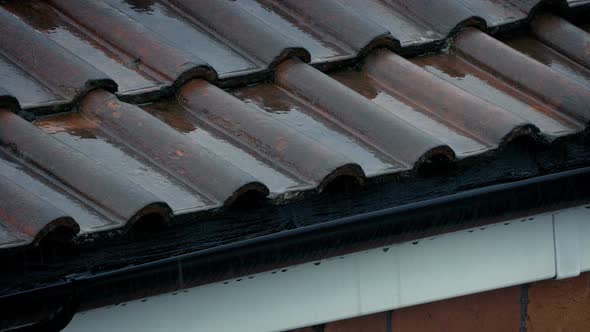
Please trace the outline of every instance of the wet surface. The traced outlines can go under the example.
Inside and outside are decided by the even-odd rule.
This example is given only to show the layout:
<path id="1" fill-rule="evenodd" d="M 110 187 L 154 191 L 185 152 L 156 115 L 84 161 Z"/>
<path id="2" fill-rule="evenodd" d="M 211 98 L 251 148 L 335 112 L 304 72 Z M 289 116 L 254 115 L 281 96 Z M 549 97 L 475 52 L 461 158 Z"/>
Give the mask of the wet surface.
<path id="1" fill-rule="evenodd" d="M 520 10 L 513 5 L 511 3 L 499 0 L 461 0 L 461 3 L 475 14 L 480 16 L 486 20 L 488 27 L 492 27 L 513 22 L 519 20 L 526 19 L 526 13 Z"/>
<path id="2" fill-rule="evenodd" d="M 584 67 L 571 60 L 570 59 L 544 44 L 530 37 L 529 36 L 506 39 L 505 43 L 522 53 L 548 66 L 554 70 L 566 76 L 571 80 L 590 88 L 590 69 Z"/>
<path id="3" fill-rule="evenodd" d="M 561 38 L 570 30 L 550 29 L 550 35 L 531 32 L 535 37 L 514 37 L 514 31 L 527 31 L 529 20 L 510 25 L 524 16 L 538 1 L 326 0 L 322 1 L 218 0 L 65 0 L 0 2 L 0 104 L 9 110 L 0 110 L 0 246 L 5 269 L 0 275 L 0 293 L 19 291 L 140 264 L 206 249 L 207 256 L 219 246 L 291 230 L 311 226 L 374 211 L 467 192 L 470 188 L 485 191 L 487 186 L 535 177 L 588 166 L 589 77 L 580 38 Z M 577 200 L 588 192 L 582 181 L 539 190 L 537 183 L 521 197 L 494 193 L 506 206 L 491 206 L 488 198 L 473 206 L 440 206 L 443 213 L 421 209 L 400 228 L 399 219 L 381 221 L 386 228 L 368 229 L 367 236 L 403 230 L 432 229 L 442 225 L 511 211 Z M 305 260 L 309 247 L 279 256 L 271 242 L 271 254 L 256 252 L 259 259 L 243 260 L 243 256 L 228 257 L 247 269 L 259 268 L 258 264 L 282 264 L 296 251 Z M 240 273 L 234 264 L 211 264 L 210 256 L 202 257 L 213 267 L 186 272 L 196 279 L 222 271 Z M 480 17 L 512 37 L 506 43 L 489 33 Z M 334 239 L 327 246 L 359 241 L 356 233 L 344 239 L 339 234 L 321 234 Z M 22 112 L 4 89 L 13 94 L 26 109 Z M 323 238 L 314 252 L 326 254 Z M 152 280 L 161 286 L 166 277 Z M 100 292 L 98 301 L 110 301 Z M 55 246 L 54 239 L 67 241 Z"/>
<path id="4" fill-rule="evenodd" d="M 268 190 L 260 181 L 237 166 L 229 162 L 198 142 L 193 140 L 136 106 L 121 102 L 113 95 L 106 92 L 98 90 L 87 96 L 81 106 L 81 112 L 87 118 L 100 124 L 101 128 L 118 141 L 144 156 L 152 163 L 216 203 L 217 208 L 223 205 L 229 206 L 243 195 L 257 195 L 264 197 L 268 194 Z M 154 140 L 154 133 L 157 133 L 157 140 Z"/>
<path id="5" fill-rule="evenodd" d="M 329 68 L 329 63 L 353 59 L 366 49 L 377 46 L 396 48 L 398 39 L 406 53 L 419 54 L 422 49 L 434 50 L 440 48 L 448 34 L 462 25 L 484 25 L 479 18 L 486 20 L 489 27 L 502 26 L 525 18 L 535 1 L 519 5 L 507 0 L 437 1 L 368 0 L 364 1 L 336 0 L 321 2 L 254 0 L 220 1 L 202 0 L 198 3 L 184 0 L 128 0 L 74 1 L 54 0 L 43 2 L 26 0 L 0 3 L 1 8 L 13 13 L 25 24 L 65 49 L 46 53 L 34 52 L 53 63 L 47 68 L 38 68 L 35 62 L 19 63 L 19 57 L 27 51 L 26 43 L 47 44 L 43 39 L 33 38 L 31 42 L 23 42 L 20 50 L 16 51 L 13 40 L 3 46 L 8 64 L 0 63 L 0 70 L 9 72 L 23 88 L 13 89 L 23 106 L 36 108 L 51 105 L 57 112 L 66 110 L 69 105 L 59 107 L 87 92 L 89 80 L 111 79 L 118 84 L 119 95 L 136 102 L 152 101 L 164 95 L 169 96 L 186 78 L 193 77 L 215 80 L 215 73 L 230 85 L 240 81 L 242 75 L 259 78 L 268 76 L 268 69 L 287 57 L 296 57 Z M 553 66 L 569 74 L 589 76 L 579 70 L 554 59 Z M 69 67 L 61 65 L 79 59 L 96 69 Z M 36 34 L 18 27 L 24 36 L 16 38 L 24 41 Z M 23 68 L 27 75 L 15 75 L 12 65 Z M 37 94 L 22 93 L 26 86 Z M 10 75 L 3 85 L 9 86 L 13 80 Z M 0 23 L 14 19 L 3 16 Z M 111 83 L 109 91 L 116 91 Z M 5 36 L 13 35 L 6 29 Z"/>
<path id="6" fill-rule="evenodd" d="M 2 84 L 2 87 L 19 100 L 20 100 L 23 107 L 35 106 L 37 105 L 50 103 L 63 100 L 63 98 L 54 93 L 48 88 L 19 68 L 14 64 L 1 55 L 0 56 L 0 76 L 4 82 L 10 82 L 10 84 Z"/>
<path id="7" fill-rule="evenodd" d="M 540 41 L 551 48 L 586 68 L 590 68 L 590 34 L 586 33 L 578 27 L 564 19 L 549 13 L 544 13 L 540 15 L 537 15 L 531 23 L 531 34 Z"/>
<path id="8" fill-rule="evenodd" d="M 274 84 L 265 84 L 254 87 L 233 90 L 232 94 L 258 110 L 264 112 L 308 137 L 332 149 L 350 157 L 362 167 L 367 176 L 373 176 L 405 168 L 404 166 L 368 147 L 336 124 L 321 116 L 321 110 L 315 109 Z"/>
<path id="9" fill-rule="evenodd" d="M 388 0 L 396 10 L 401 12 L 406 16 L 425 23 L 425 25 L 444 36 L 448 35 L 452 31 L 459 25 L 476 16 L 477 14 L 466 7 L 463 1 L 440 1 L 418 0 L 411 1 L 399 0 Z M 470 22 L 471 25 L 476 22 Z"/>
<path id="10" fill-rule="evenodd" d="M 554 139 L 581 132 L 588 119 L 590 70 L 569 59 L 581 47 L 557 48 L 546 41 L 560 40 L 559 32 L 541 43 L 538 35 L 511 38 L 504 43 L 485 33 L 483 18 L 489 27 L 508 29 L 525 16 L 536 1 L 524 3 L 496 0 L 453 1 L 351 0 L 304 1 L 238 0 L 105 0 L 0 2 L 0 86 L 15 96 L 26 110 L 22 113 L 9 101 L 11 111 L 38 119 L 32 124 L 10 112 L 0 114 L 0 174 L 18 185 L 11 189 L 33 204 L 39 196 L 40 222 L 32 222 L 22 229 L 11 227 L 0 215 L 0 243 L 28 243 L 54 221 L 75 220 L 85 234 L 104 229 L 124 228 L 147 216 L 163 222 L 173 213 L 189 220 L 228 212 L 237 201 L 264 203 L 275 213 L 295 198 L 325 197 L 347 190 L 352 182 L 360 186 L 382 182 L 395 187 L 395 181 L 420 177 L 423 164 L 441 173 L 449 169 L 438 164 L 461 163 L 465 157 L 494 156 L 522 136 L 537 140 L 537 126 L 546 137 Z M 238 239 L 243 224 L 214 225 L 214 220 L 206 221 L 221 233 L 204 229 L 199 241 L 208 243 Z M 336 216 L 341 206 L 326 204 L 306 220 L 282 220 L 287 224 L 269 226 L 274 230 L 310 223 L 322 216 Z M 439 50 L 450 32 L 456 32 L 450 51 L 409 61 L 389 50 L 408 55 Z M 250 217 L 251 236 L 269 230 Z M 357 70 L 336 67 L 358 61 Z M 439 194 L 437 187 L 427 189 L 429 195 Z M 511 175 L 511 164 L 501 170 Z M 366 57 L 353 59 L 366 50 Z M 467 24 L 481 29 L 461 28 Z M 149 100 L 152 104 L 132 105 Z M 376 206 L 366 200 L 364 207 Z"/>
<path id="11" fill-rule="evenodd" d="M 427 132 L 438 138 L 451 147 L 458 156 L 468 156 L 480 152 L 489 148 L 485 143 L 461 133 L 455 128 L 451 128 L 432 117 L 431 113 L 425 110 L 420 106 L 398 95 L 393 94 L 390 90 L 367 76 L 363 72 L 349 71 L 332 75 L 332 77 L 352 89 L 361 94 L 368 99 L 406 121 L 420 130 Z"/>
<path id="12" fill-rule="evenodd" d="M 175 213 L 184 213 L 202 209 L 215 204 L 203 197 L 163 170 L 159 169 L 145 159 L 142 155 L 110 136 L 94 122 L 78 114 L 73 114 L 53 117 L 39 121 L 35 124 L 50 135 L 78 151 L 83 151 L 85 155 L 91 158 L 97 163 L 123 175 L 137 185 L 155 194 L 163 200 L 168 201 Z"/>
<path id="13" fill-rule="evenodd" d="M 162 84 L 142 71 L 133 64 L 134 59 L 110 47 L 97 37 L 92 35 L 87 31 L 80 30 L 80 26 L 67 17 L 61 14 L 51 6 L 41 2 L 24 1 L 2 4 L 8 9 L 32 26 L 69 51 L 88 62 L 116 80 L 119 85 L 119 89 L 123 92 L 153 87 Z"/>
<path id="14" fill-rule="evenodd" d="M 344 127 L 356 137 L 400 163 L 410 168 L 417 167 L 433 158 L 441 158 L 441 160 L 453 160 L 455 156 L 452 150 L 437 138 L 424 131 L 419 130 L 393 113 L 380 106 L 330 77 L 325 75 L 313 68 L 297 61 L 290 61 L 283 63 L 279 69 L 276 81 L 281 87 L 300 98 L 317 109 L 319 114 Z"/>
<path id="15" fill-rule="evenodd" d="M 339 2 L 353 11 L 371 19 L 371 20 L 390 31 L 393 36 L 400 41 L 402 46 L 407 46 L 425 43 L 444 38 L 442 35 L 428 27 L 423 23 L 413 20 L 411 16 L 405 16 L 399 11 L 395 11 L 395 3 L 379 0 L 367 0 L 363 1 L 351 0 L 340 0 Z"/>
<path id="16" fill-rule="evenodd" d="M 146 214 L 159 215 L 164 220 L 169 214 L 169 209 L 162 201 L 121 175 L 93 161 L 79 151 L 55 139 L 32 124 L 12 113 L 0 110 L 0 146 L 3 150 L 5 157 L 11 164 L 3 164 L 7 167 L 5 171 L 21 179 L 16 184 L 25 189 L 22 194 L 23 197 L 36 196 L 35 190 L 40 193 L 36 197 L 47 196 L 44 205 L 50 206 L 44 210 L 69 211 L 74 215 L 65 214 L 61 217 L 80 217 L 80 222 L 75 225 L 82 225 L 84 230 L 97 227 L 96 217 L 87 215 L 96 212 L 110 223 L 115 222 L 117 227 L 135 223 Z M 64 205 L 64 209 L 56 207 L 52 200 Z M 47 223 L 51 220 L 40 220 Z M 27 187 L 21 184 L 28 183 Z M 83 204 L 71 202 L 83 202 Z"/>
<path id="17" fill-rule="evenodd" d="M 195 81 L 185 86 L 181 91 L 181 100 L 183 105 L 189 112 L 212 128 L 231 138 L 241 146 L 264 157 L 285 172 L 312 184 L 318 191 L 322 191 L 329 183 L 341 176 L 350 176 L 360 181 L 364 181 L 364 174 L 358 165 L 354 164 L 349 157 L 303 135 L 294 129 L 271 117 L 265 112 L 258 111 L 250 107 L 245 103 L 222 90 L 204 81 Z"/>
<path id="18" fill-rule="evenodd" d="M 520 90 L 503 81 L 462 57 L 453 53 L 448 53 L 414 59 L 413 62 L 430 72 L 446 80 L 476 96 L 501 107 L 529 121 L 537 126 L 548 135 L 558 136 L 584 129 L 585 126 L 561 114 L 548 105 L 524 93 Z"/>
<path id="19" fill-rule="evenodd" d="M 59 186 L 58 182 L 53 181 L 25 167 L 5 151 L 0 148 L 0 173 L 27 190 L 42 200 L 48 201 L 57 208 L 63 211 L 74 218 L 79 224 L 81 229 L 85 231 L 90 231 L 113 227 L 117 225 L 115 221 L 110 221 L 107 217 L 97 212 L 90 206 L 77 199 Z"/>
<path id="20" fill-rule="evenodd" d="M 493 38 L 477 29 L 470 28 L 462 31 L 455 40 L 454 49 L 494 75 L 501 78 L 520 90 L 533 94 L 558 111 L 567 115 L 580 122 L 585 123 L 590 120 L 590 112 L 587 107 L 590 102 L 590 94 L 588 94 L 588 85 L 581 82 L 581 78 L 574 79 L 571 73 L 567 75 L 550 67 L 503 42 Z M 522 45 L 525 49 L 529 47 L 535 48 L 541 44 L 532 40 Z M 545 60 L 548 56 L 545 47 L 541 47 L 538 57 Z M 518 43 L 518 36 L 516 40 L 510 38 L 508 42 Z"/>
<path id="21" fill-rule="evenodd" d="M 314 29 L 301 18 L 295 16 L 291 13 L 278 2 L 263 0 L 238 0 L 237 4 L 250 13 L 259 19 L 265 22 L 281 33 L 290 36 L 305 46 L 312 56 L 312 62 L 321 62 L 343 56 L 352 56 L 353 52 L 345 47 L 336 39 L 326 34 L 321 34 L 319 29 Z"/>
<path id="22" fill-rule="evenodd" d="M 156 104 L 148 105 L 143 109 L 155 116 L 172 127 L 186 135 L 196 142 L 204 146 L 235 165 L 239 165 L 241 169 L 264 182 L 269 188 L 273 196 L 286 191 L 301 189 L 310 185 L 281 172 L 271 165 L 270 161 L 266 161 L 254 153 L 236 145 L 236 143 L 227 137 L 211 128 L 206 128 L 204 123 L 194 116 L 184 107 L 175 102 L 164 102 Z"/>
<path id="23" fill-rule="evenodd" d="M 198 25 L 198 21 L 191 21 L 180 12 L 158 1 L 148 0 L 107 0 L 111 5 L 150 29 L 175 47 L 198 56 L 216 69 L 220 76 L 256 69 L 257 65 L 241 55 L 230 47 L 207 32 Z"/>

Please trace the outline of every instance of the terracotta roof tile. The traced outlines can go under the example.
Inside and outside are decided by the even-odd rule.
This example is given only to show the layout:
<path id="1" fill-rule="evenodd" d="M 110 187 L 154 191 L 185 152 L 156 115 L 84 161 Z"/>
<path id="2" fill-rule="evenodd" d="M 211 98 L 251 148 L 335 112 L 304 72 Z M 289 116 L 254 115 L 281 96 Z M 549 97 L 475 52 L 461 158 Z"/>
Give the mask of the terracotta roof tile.
<path id="1" fill-rule="evenodd" d="M 127 227 L 139 221 L 167 220 L 172 216 L 221 208 L 250 197 L 269 197 L 277 203 L 304 193 L 320 192 L 342 178 L 360 183 L 383 175 L 412 174 L 422 165 L 438 161 L 454 162 L 498 149 L 517 137 L 525 136 L 546 143 L 584 131 L 589 120 L 590 76 L 587 26 L 578 27 L 550 13 L 532 16 L 541 7 L 538 1 L 386 0 L 352 1 L 348 0 L 296 1 L 245 0 L 153 1 L 149 0 L 53 1 L 2 2 L 0 19 L 0 248 L 38 243 L 48 233 L 65 237 Z M 529 26 L 531 32 L 498 39 L 492 34 Z M 562 7 L 572 12 L 587 1 L 562 1 Z"/>

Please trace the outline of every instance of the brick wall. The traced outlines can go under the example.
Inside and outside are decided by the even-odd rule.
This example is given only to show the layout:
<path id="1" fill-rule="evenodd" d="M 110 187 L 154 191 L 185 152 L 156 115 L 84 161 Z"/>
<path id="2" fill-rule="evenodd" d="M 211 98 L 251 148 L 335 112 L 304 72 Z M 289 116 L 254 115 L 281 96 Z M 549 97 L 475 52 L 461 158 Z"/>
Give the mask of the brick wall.
<path id="1" fill-rule="evenodd" d="M 294 330 L 289 332 L 442 332 L 467 331 L 489 332 L 504 331 L 541 332 L 590 332 L 590 272 L 575 278 L 557 281 L 552 280 L 465 296 L 366 316 L 328 323 L 323 325 Z"/>

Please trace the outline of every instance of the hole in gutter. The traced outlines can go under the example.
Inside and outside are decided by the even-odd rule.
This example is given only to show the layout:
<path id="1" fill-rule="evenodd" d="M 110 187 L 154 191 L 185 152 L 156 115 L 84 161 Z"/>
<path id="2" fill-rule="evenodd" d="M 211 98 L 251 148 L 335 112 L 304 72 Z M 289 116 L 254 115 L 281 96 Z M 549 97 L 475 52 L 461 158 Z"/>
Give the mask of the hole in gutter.
<path id="1" fill-rule="evenodd" d="M 388 252 L 389 250 L 389 248 L 383 248 L 383 250 L 382 248 L 383 252 Z M 341 259 L 343 258 L 342 256 Z"/>
<path id="2" fill-rule="evenodd" d="M 420 241 L 416 241 L 412 242 L 413 245 L 417 245 L 419 242 Z"/>
<path id="3" fill-rule="evenodd" d="M 318 266 L 322 263 L 320 262 L 315 262 L 314 265 L 316 266 Z"/>

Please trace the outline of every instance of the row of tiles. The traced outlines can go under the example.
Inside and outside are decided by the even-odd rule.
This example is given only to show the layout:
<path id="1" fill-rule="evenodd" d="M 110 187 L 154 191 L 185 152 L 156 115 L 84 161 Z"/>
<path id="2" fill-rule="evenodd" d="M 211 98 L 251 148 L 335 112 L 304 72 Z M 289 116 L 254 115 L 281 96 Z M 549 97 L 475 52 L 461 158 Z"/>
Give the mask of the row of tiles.
<path id="1" fill-rule="evenodd" d="M 38 242 L 49 235 L 73 235 L 129 226 L 154 216 L 166 220 L 172 215 L 209 210 L 232 204 L 243 197 L 262 196 L 284 199 L 307 190 L 323 191 L 332 182 L 347 176 L 363 183 L 366 178 L 412 170 L 435 159 L 457 160 L 482 154 L 523 135 L 549 142 L 585 130 L 590 117 L 590 83 L 589 48 L 590 34 L 555 16 L 543 15 L 533 24 L 534 36 L 518 36 L 501 42 L 476 29 L 470 28 L 459 33 L 451 49 L 444 53 L 407 60 L 388 50 L 375 50 L 366 57 L 362 70 L 337 71 L 329 76 L 296 58 L 287 59 L 278 65 L 274 82 L 225 91 L 202 79 L 190 80 L 180 88 L 176 99 L 137 106 L 122 102 L 107 89 L 94 89 L 81 99 L 78 112 L 44 118 L 31 123 L 11 112 L 18 102 L 6 95 L 0 120 L 0 247 L 14 247 Z"/>
<path id="2" fill-rule="evenodd" d="M 78 99 L 85 93 L 97 86 L 120 95 L 135 96 L 133 100 L 144 100 L 172 93 L 188 79 L 199 77 L 211 81 L 221 78 L 240 77 L 263 72 L 288 57 L 299 57 L 302 61 L 317 64 L 342 61 L 365 54 L 375 47 L 410 48 L 436 44 L 440 46 L 446 37 L 461 26 L 472 25 L 494 31 L 526 19 L 541 0 L 409 0 L 288 0 L 284 1 L 262 0 L 80 0 L 76 1 L 62 0 L 38 1 L 3 1 L 0 5 L 0 83 L 27 108 L 45 108 L 50 110 Z M 579 6 L 590 2 L 582 0 L 561 0 L 567 6 Z"/>

